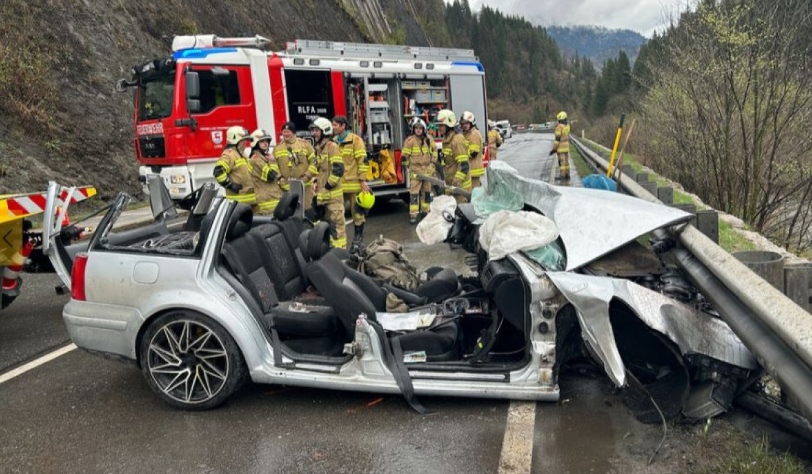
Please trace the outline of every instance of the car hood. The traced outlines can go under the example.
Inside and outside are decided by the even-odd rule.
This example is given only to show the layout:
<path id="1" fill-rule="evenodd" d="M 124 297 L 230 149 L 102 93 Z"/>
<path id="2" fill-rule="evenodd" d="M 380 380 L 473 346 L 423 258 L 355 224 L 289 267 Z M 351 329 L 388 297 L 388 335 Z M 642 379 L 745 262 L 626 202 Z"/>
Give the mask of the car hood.
<path id="1" fill-rule="evenodd" d="M 582 267 L 656 229 L 688 221 L 693 215 L 680 210 L 618 193 L 591 189 L 556 186 L 520 175 L 518 171 L 503 161 L 492 161 L 487 169 L 487 188 L 475 188 L 472 200 L 480 223 L 489 215 L 499 210 L 520 210 L 525 204 L 536 209 L 554 222 L 557 227 L 566 255 L 566 271 Z"/>

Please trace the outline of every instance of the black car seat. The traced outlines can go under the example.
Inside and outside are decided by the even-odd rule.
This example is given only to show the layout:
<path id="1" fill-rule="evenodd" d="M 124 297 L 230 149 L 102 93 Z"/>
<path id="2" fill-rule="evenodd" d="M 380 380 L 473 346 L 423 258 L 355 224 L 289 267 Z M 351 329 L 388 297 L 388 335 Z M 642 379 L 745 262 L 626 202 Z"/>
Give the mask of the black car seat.
<path id="1" fill-rule="evenodd" d="M 287 296 L 289 287 L 283 279 L 287 273 L 276 267 L 286 254 L 289 260 L 283 264 L 286 270 L 296 265 L 282 237 L 283 250 L 275 255 L 262 237 L 267 229 L 272 237 L 282 235 L 278 227 L 266 228 L 267 224 L 251 230 L 253 214 L 251 208 L 244 204 L 236 204 L 227 224 L 222 254 L 225 262 L 239 281 L 248 291 L 268 328 L 277 332 L 289 347 L 298 352 L 325 355 L 340 355 L 344 337 L 344 327 L 331 308 L 317 305 L 292 305 L 290 301 L 280 302 L 280 294 Z M 273 245 L 278 247 L 280 240 L 272 238 Z"/>
<path id="2" fill-rule="evenodd" d="M 305 252 L 308 261 L 306 272 L 311 282 L 334 310 L 344 326 L 347 337 L 351 340 L 353 336 L 357 317 L 362 313 L 368 320 L 377 322 L 376 313 L 385 311 L 386 291 L 371 278 L 349 267 L 341 261 L 329 245 L 329 226 L 325 223 L 320 223 L 308 234 Z M 411 352 L 425 351 L 428 361 L 443 361 L 459 359 L 459 354 L 456 343 L 459 330 L 456 322 L 452 321 L 433 328 L 416 331 L 401 335 L 391 336 L 390 341 L 398 337 L 402 351 Z"/>

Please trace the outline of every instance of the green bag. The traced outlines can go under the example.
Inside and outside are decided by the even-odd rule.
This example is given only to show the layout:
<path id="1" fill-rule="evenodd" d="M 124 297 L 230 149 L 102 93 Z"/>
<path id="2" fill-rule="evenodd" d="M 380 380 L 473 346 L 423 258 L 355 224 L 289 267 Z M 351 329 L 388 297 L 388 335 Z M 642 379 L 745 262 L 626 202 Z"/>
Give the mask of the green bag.
<path id="1" fill-rule="evenodd" d="M 416 268 L 411 265 L 403 253 L 402 247 L 398 242 L 381 236 L 367 246 L 366 255 L 359 266 L 359 270 L 381 283 L 386 283 L 405 290 L 412 291 L 416 289 L 420 283 Z"/>

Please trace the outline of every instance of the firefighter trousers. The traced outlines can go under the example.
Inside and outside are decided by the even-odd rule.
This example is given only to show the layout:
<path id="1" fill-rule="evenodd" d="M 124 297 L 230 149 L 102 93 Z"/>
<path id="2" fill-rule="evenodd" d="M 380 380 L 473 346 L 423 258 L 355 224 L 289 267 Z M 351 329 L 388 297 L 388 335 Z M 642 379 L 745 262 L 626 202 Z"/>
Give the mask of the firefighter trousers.
<path id="1" fill-rule="evenodd" d="M 324 204 L 325 208 L 325 219 L 330 225 L 330 230 L 331 236 L 330 240 L 332 248 L 346 248 L 347 242 L 345 226 L 345 209 L 342 197 L 337 199 L 333 199 Z"/>
<path id="2" fill-rule="evenodd" d="M 410 195 L 409 210 L 410 216 L 417 216 L 418 212 L 427 213 L 432 199 L 431 195 L 432 189 L 431 183 L 413 178 L 410 180 L 409 191 Z M 430 176 L 429 173 L 423 173 Z"/>
<path id="3" fill-rule="evenodd" d="M 563 153 L 557 153 L 560 174 L 559 174 L 561 178 L 569 178 L 569 155 L 568 151 Z"/>

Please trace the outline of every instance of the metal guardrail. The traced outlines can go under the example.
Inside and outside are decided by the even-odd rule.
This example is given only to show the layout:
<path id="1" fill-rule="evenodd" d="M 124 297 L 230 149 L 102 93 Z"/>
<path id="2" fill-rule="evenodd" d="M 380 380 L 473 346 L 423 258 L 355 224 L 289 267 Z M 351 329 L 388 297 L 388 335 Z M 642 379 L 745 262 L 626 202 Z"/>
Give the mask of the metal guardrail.
<path id="1" fill-rule="evenodd" d="M 812 315 L 798 305 L 731 255 L 721 248 L 690 224 L 667 228 L 667 233 L 681 245 L 673 252 L 678 263 L 692 281 L 711 301 L 722 317 L 753 353 L 767 372 L 775 378 L 792 405 L 797 406 L 808 420 L 812 420 Z M 631 179 L 623 179 L 620 187 L 628 194 L 653 203 L 662 203 L 657 198 Z M 605 172 L 609 163 L 572 136 L 570 141 L 576 146 L 582 157 L 595 164 Z"/>

